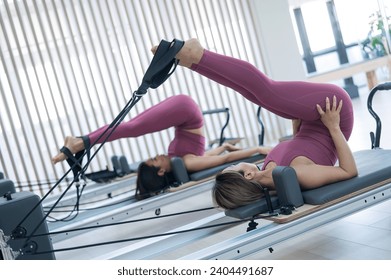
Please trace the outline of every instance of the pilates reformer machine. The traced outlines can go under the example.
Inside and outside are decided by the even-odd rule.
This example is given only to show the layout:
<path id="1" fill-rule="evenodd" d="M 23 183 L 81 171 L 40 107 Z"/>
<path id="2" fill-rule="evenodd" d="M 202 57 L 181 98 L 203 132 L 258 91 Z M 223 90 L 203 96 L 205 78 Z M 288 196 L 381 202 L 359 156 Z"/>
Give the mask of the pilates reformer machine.
<path id="1" fill-rule="evenodd" d="M 359 175 L 351 179 L 327 185 L 320 188 L 301 192 L 294 171 L 288 167 L 278 167 L 272 175 L 276 185 L 278 195 L 268 202 L 264 201 L 232 210 L 225 211 L 225 215 L 240 219 L 250 219 L 254 226 L 247 232 L 182 257 L 182 259 L 241 259 L 256 252 L 266 249 L 272 250 L 272 246 L 276 244 L 311 230 L 382 202 L 391 198 L 391 150 L 380 149 L 380 143 L 382 124 L 380 119 L 373 109 L 372 102 L 376 91 L 391 90 L 391 83 L 384 83 L 373 88 L 368 96 L 367 105 L 369 111 L 376 121 L 376 131 L 370 133 L 371 141 L 371 149 L 359 151 L 354 153 Z M 287 214 L 268 218 L 273 222 L 261 228 L 256 228 L 254 219 L 261 213 L 274 211 L 270 206 L 289 208 Z"/>
<path id="2" fill-rule="evenodd" d="M 0 236 L 2 253 L 1 258 L 28 258 L 35 253 L 38 247 L 42 250 L 48 250 L 46 254 L 40 253 L 38 259 L 54 259 L 53 244 L 58 240 L 54 237 L 50 237 L 52 230 L 56 230 L 56 226 L 49 228 L 44 220 L 49 216 L 44 216 L 41 202 L 38 197 L 28 193 L 17 193 L 13 187 L 11 182 L 8 183 L 2 189 L 4 201 L 0 201 L 1 211 L 6 212 L 16 212 L 10 216 L 16 221 L 9 221 L 6 216 L 2 215 L 3 219 L 0 219 L 0 224 L 1 232 Z M 111 209 L 106 208 L 100 212 L 86 215 L 80 215 L 75 219 L 71 219 L 72 223 L 59 226 L 65 240 L 71 236 L 70 231 L 83 225 L 90 226 L 106 222 L 104 221 L 120 220 L 127 217 L 137 215 L 140 211 L 144 212 L 149 209 L 153 209 L 155 215 L 159 215 L 162 206 L 169 204 L 174 199 L 182 199 L 186 197 L 194 197 L 194 192 L 181 191 L 177 193 L 171 190 L 172 194 L 167 195 L 168 199 L 156 199 L 156 203 L 151 202 L 150 200 L 136 204 L 123 203 L 126 207 L 121 207 L 121 203 L 117 202 Z M 161 74 L 151 78 L 152 82 L 148 81 L 148 70 L 144 77 L 142 86 L 135 93 L 138 99 L 145 93 L 148 87 L 155 88 L 163 82 L 167 77 Z M 192 174 L 186 178 L 182 175 L 178 180 L 182 183 L 192 184 L 194 180 L 205 180 L 219 169 L 205 170 L 202 175 Z M 64 202 L 65 193 L 59 197 L 53 198 L 47 205 L 54 207 L 71 202 L 74 202 L 80 199 L 79 195 L 73 195 Z M 99 183 L 96 187 L 84 196 L 93 197 L 98 194 L 105 194 L 106 190 L 99 190 Z M 121 186 L 129 185 L 129 180 L 135 182 L 133 177 L 120 183 L 115 182 L 107 189 L 115 189 Z M 252 161 L 262 159 L 260 156 L 248 159 L 251 163 Z M 201 192 L 205 188 L 210 188 L 210 184 L 206 184 L 207 187 L 196 188 Z M 12 230 L 13 223 L 18 223 L 17 219 L 22 221 Z M 33 208 L 25 216 L 25 208 Z M 19 202 L 27 207 L 15 207 Z M 134 105 L 134 103 L 123 110 L 126 112 Z M 20 252 L 11 250 L 21 246 Z M 33 231 L 32 235 L 28 236 L 28 231 Z M 163 72 L 167 72 L 170 68 L 166 67 Z M 148 82 L 148 86 L 144 85 L 144 80 Z M 137 95 L 141 90 L 143 92 L 139 97 Z M 27 230 L 22 224 L 27 223 Z M 33 224 L 40 220 L 42 221 L 36 225 Z M 215 112 L 206 112 L 206 114 L 217 113 Z M 223 136 L 223 130 L 220 139 L 220 143 Z M 24 245 L 22 239 L 27 239 Z M 257 112 L 259 116 L 260 108 Z M 221 166 L 220 170 L 226 166 Z M 179 164 L 183 164 L 178 160 Z"/>
<path id="3" fill-rule="evenodd" d="M 159 233 L 153 232 L 149 235 L 138 238 L 129 238 L 117 241 L 132 242 L 127 246 L 106 248 L 109 242 L 103 242 L 91 245 L 101 245 L 102 252 L 92 258 L 105 259 L 150 259 L 163 258 L 202 259 L 240 259 L 260 250 L 270 248 L 275 244 L 327 223 L 343 217 L 381 202 L 391 197 L 391 151 L 380 149 L 381 120 L 372 109 L 372 99 L 377 90 L 391 90 L 391 83 L 385 83 L 374 88 L 368 96 L 368 110 L 376 121 L 376 133 L 371 133 L 372 147 L 368 150 L 354 153 L 360 176 L 349 180 L 328 185 L 311 191 L 301 192 L 294 171 L 288 167 L 278 167 L 273 174 L 278 194 L 255 204 L 224 212 L 210 208 L 210 200 L 198 205 L 207 207 L 202 217 L 195 220 L 186 219 L 177 224 L 178 217 L 173 216 L 172 221 L 176 222 L 175 227 L 168 222 L 156 224 Z M 73 243 L 79 236 L 72 237 L 74 230 L 84 227 L 87 233 L 92 230 L 95 238 L 95 226 L 111 222 L 115 220 L 123 221 L 132 217 L 159 216 L 167 211 L 161 207 L 170 208 L 180 202 L 199 200 L 198 195 L 208 194 L 213 181 L 209 175 L 199 181 L 196 188 L 185 187 L 198 177 L 183 170 L 183 164 L 179 159 L 174 163 L 177 177 L 183 185 L 176 190 L 169 191 L 161 195 L 114 209 L 106 210 L 92 217 L 85 216 L 60 229 L 52 229 L 60 234 L 54 234 L 44 222 L 36 226 L 36 221 L 42 219 L 41 205 L 31 210 L 32 219 L 23 219 L 25 213 L 7 201 L 14 199 L 30 201 L 28 205 L 38 205 L 39 199 L 26 193 L 12 194 L 7 193 L 0 200 L 2 211 L 18 213 L 17 222 L 22 220 L 23 227 L 11 225 L 4 215 L 0 215 L 0 239 L 1 259 L 24 259 L 55 259 L 54 253 L 61 252 L 61 248 L 57 249 L 57 244 L 69 242 Z M 212 236 L 225 233 L 235 228 L 234 235 L 219 243 L 191 250 L 192 254 L 184 253 L 180 255 L 173 253 L 179 248 L 207 239 Z M 247 231 L 243 233 L 243 227 L 233 227 L 248 222 Z M 266 225 L 258 228 L 257 219 L 262 219 Z M 73 249 L 90 248 L 87 244 Z M 33 228 L 35 235 L 25 235 Z M 13 248 L 22 248 L 19 252 Z M 142 229 L 144 235 L 149 233 Z"/>
<path id="4" fill-rule="evenodd" d="M 87 187 L 83 192 L 83 199 L 90 199 L 106 195 L 111 197 L 113 193 L 123 192 L 135 192 L 134 186 L 137 178 L 136 173 L 139 165 L 141 161 L 129 163 L 125 155 L 112 155 L 111 160 L 112 171 L 107 166 L 106 170 L 103 170 L 86 174 L 86 178 L 90 180 Z M 203 115 L 213 115 L 224 114 L 225 118 L 219 132 L 218 137 L 209 141 L 208 145 L 210 149 L 215 145 L 220 146 L 225 142 L 231 142 L 235 144 L 243 138 L 237 137 L 225 137 L 225 131 L 229 124 L 230 118 L 230 109 L 226 107 L 203 111 Z M 213 175 L 220 167 L 199 173 L 190 174 L 189 178 L 182 178 L 183 171 L 176 171 L 175 177 L 178 186 L 188 181 L 194 181 L 203 180 L 205 177 Z M 58 208 L 67 205 L 73 205 L 77 203 L 80 198 L 77 192 L 72 192 L 63 197 L 57 204 Z M 257 120 L 260 126 L 260 132 L 258 135 L 258 145 L 261 146 L 264 144 L 264 126 L 261 114 L 261 107 L 259 107 L 256 114 Z M 59 195 L 54 195 L 45 200 L 45 206 L 52 206 L 58 199 Z M 182 164 L 179 159 L 174 159 L 173 163 L 178 169 L 183 168 Z M 262 157 L 254 157 L 247 160 L 251 162 L 259 160 Z"/>
<path id="5" fill-rule="evenodd" d="M 262 199 L 258 203 L 223 212 L 211 210 L 210 215 L 183 226 L 179 226 L 171 230 L 172 235 L 164 235 L 151 240 L 142 240 L 118 249 L 96 256 L 97 259 L 152 259 L 169 258 L 192 259 L 241 259 L 261 250 L 271 250 L 274 245 L 313 229 L 385 201 L 391 197 L 391 150 L 380 149 L 381 121 L 372 108 L 372 100 L 376 92 L 380 90 L 391 90 L 391 83 L 386 83 L 377 86 L 370 92 L 367 103 L 369 111 L 376 121 L 376 133 L 370 132 L 372 142 L 371 149 L 355 152 L 354 155 L 360 175 L 352 179 L 332 184 L 313 190 L 301 192 L 293 169 L 286 167 L 278 167 L 273 175 L 277 188 L 277 196 L 271 196 L 270 200 Z M 229 236 L 226 232 L 231 232 L 231 238 L 218 238 L 219 243 L 211 242 L 208 247 L 204 245 L 211 236 Z M 242 226 L 235 226 L 235 220 L 244 223 L 249 223 L 247 229 Z M 180 247 L 190 247 L 187 251 L 177 252 Z M 219 228 L 208 228 L 208 225 L 221 224 Z M 203 230 L 188 232 L 193 228 L 201 228 Z M 197 240 L 201 240 L 202 247 L 198 245 Z M 259 218 L 263 224 L 258 227 Z M 160 201 L 164 197 L 154 198 Z M 196 188 L 190 190 L 191 195 Z"/>
<path id="6" fill-rule="evenodd" d="M 48 223 L 49 230 L 63 231 L 70 230 L 76 227 L 85 226 L 89 226 L 99 223 L 109 222 L 111 220 L 120 220 L 129 216 L 133 216 L 154 208 L 155 214 L 161 212 L 163 207 L 171 203 L 176 200 L 180 200 L 193 195 L 192 191 L 186 191 L 160 199 L 155 203 L 151 203 L 150 201 L 137 203 L 136 199 L 130 193 L 134 194 L 135 190 L 135 172 L 137 169 L 137 164 L 133 164 L 136 168 L 130 169 L 127 161 L 124 156 L 119 158 L 115 155 L 112 159 L 114 170 L 117 174 L 131 174 L 130 177 L 125 176 L 103 184 L 93 183 L 89 183 L 88 191 L 85 191 L 80 197 L 74 192 L 67 196 L 57 203 L 57 208 L 71 207 L 76 204 L 80 205 L 83 204 L 81 200 L 90 202 L 100 197 L 103 198 L 110 196 L 110 199 L 105 199 L 105 204 L 96 205 L 94 211 L 84 211 L 78 208 L 77 217 L 57 220 L 62 221 L 66 221 L 66 223 Z M 212 184 L 213 175 L 228 166 L 239 162 L 240 161 L 231 162 L 223 165 L 198 172 L 188 173 L 181 158 L 173 158 L 172 163 L 174 174 L 176 181 L 175 185 L 166 191 L 170 193 L 177 192 L 191 187 L 195 187 L 201 191 L 206 191 L 210 189 Z M 219 145 L 228 140 L 236 140 L 239 138 L 226 138 L 224 132 L 229 122 L 229 108 L 203 111 L 204 114 L 213 114 L 224 113 L 226 116 L 225 122 L 220 131 L 220 137 L 210 142 L 209 147 L 218 142 Z M 257 117 L 261 127 L 261 131 L 259 135 L 259 143 L 263 145 L 264 135 L 264 126 L 260 114 L 261 108 L 257 109 Z M 246 159 L 240 160 L 255 163 L 262 161 L 264 157 L 263 155 L 255 155 Z M 72 233 L 66 232 L 66 234 L 53 236 L 51 240 L 56 241 L 68 238 Z M 57 197 L 52 197 L 43 205 L 48 207 L 57 201 Z"/>

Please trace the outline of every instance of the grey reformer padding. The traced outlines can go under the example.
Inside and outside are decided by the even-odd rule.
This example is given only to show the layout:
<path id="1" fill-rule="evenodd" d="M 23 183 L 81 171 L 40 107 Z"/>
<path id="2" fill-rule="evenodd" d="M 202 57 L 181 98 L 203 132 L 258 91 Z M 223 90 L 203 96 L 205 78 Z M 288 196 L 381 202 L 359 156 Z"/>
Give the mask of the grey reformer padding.
<path id="1" fill-rule="evenodd" d="M 128 174 L 132 173 L 131 168 L 130 170 L 130 166 L 125 156 L 122 155 L 119 159 L 120 165 L 121 165 L 121 169 L 124 174 Z"/>
<path id="2" fill-rule="evenodd" d="M 303 205 L 304 203 L 300 187 L 295 170 L 291 167 L 287 166 L 278 166 L 273 169 L 272 175 L 280 205 L 283 206 L 290 206 L 299 207 Z"/>
<path id="3" fill-rule="evenodd" d="M 121 176 L 123 172 L 122 169 L 122 167 L 119 160 L 118 156 L 115 155 L 111 157 L 111 161 L 113 166 L 113 168 L 117 175 Z"/>
<path id="4" fill-rule="evenodd" d="M 175 179 L 178 183 L 182 184 L 190 181 L 190 178 L 187 171 L 183 161 L 182 158 L 178 157 L 173 157 L 171 160 L 172 171 Z"/>
<path id="5" fill-rule="evenodd" d="M 115 155 L 111 157 L 111 159 L 114 171 L 115 171 L 118 176 L 123 176 L 132 173 L 132 171 L 128 162 L 125 156 L 123 155 L 119 157 Z M 137 172 L 137 169 L 136 170 Z"/>
<path id="6" fill-rule="evenodd" d="M 315 189 L 302 192 L 304 201 L 305 203 L 315 205 L 323 204 L 346 195 L 359 190 L 391 178 L 391 150 L 375 149 L 370 150 L 365 150 L 356 152 L 353 154 L 355 159 L 358 170 L 358 176 L 348 180 L 331 184 Z"/>
<path id="7" fill-rule="evenodd" d="M 355 178 L 326 185 L 316 189 L 301 192 L 305 204 L 320 205 L 326 203 L 367 187 L 391 178 L 391 150 L 374 149 L 372 150 L 364 150 L 353 153 L 357 166 L 359 175 Z M 226 210 L 225 215 L 241 219 L 249 218 L 257 214 L 266 213 L 268 209 L 265 198 L 258 202 L 231 210 Z M 285 205 L 286 201 L 284 202 L 285 196 L 292 197 L 297 197 L 297 194 L 291 193 L 291 190 L 287 189 L 291 186 L 295 186 L 299 182 L 295 182 L 290 172 L 285 173 L 283 172 L 278 175 L 284 175 L 276 182 L 276 190 L 278 187 L 277 185 L 286 185 L 286 190 L 278 192 L 279 198 L 271 197 L 273 203 L 273 207 L 279 207 L 279 205 Z M 292 170 L 291 168 L 277 167 L 283 170 Z M 272 177 L 275 181 L 275 176 Z"/>
<path id="8" fill-rule="evenodd" d="M 15 187 L 13 181 L 12 181 L 8 179 L 0 179 L 0 196 L 3 196 L 8 193 L 14 193 L 16 192 Z"/>
<path id="9" fill-rule="evenodd" d="M 242 162 L 247 162 L 252 163 L 264 159 L 265 155 L 258 154 L 247 158 L 231 162 L 225 164 L 210 168 L 195 172 L 189 174 L 186 169 L 182 159 L 178 157 L 175 157 L 171 159 L 172 166 L 175 179 L 180 183 L 185 183 L 191 181 L 198 181 L 209 177 L 214 175 L 229 166 L 235 164 Z"/>

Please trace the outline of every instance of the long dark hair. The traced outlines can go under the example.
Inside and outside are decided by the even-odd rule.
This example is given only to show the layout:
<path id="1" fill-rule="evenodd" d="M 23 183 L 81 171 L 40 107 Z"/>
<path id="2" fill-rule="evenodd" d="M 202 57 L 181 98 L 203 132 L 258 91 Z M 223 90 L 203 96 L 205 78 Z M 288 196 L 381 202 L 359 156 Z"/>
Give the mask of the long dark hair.
<path id="1" fill-rule="evenodd" d="M 257 181 L 253 180 L 249 180 L 245 178 L 241 172 L 224 172 L 217 174 L 215 179 L 215 183 L 212 190 L 212 195 L 215 203 L 219 206 L 225 209 L 233 209 L 242 206 L 250 204 L 258 200 L 264 196 L 261 185 Z"/>
<path id="2" fill-rule="evenodd" d="M 136 186 L 136 191 L 135 198 L 138 200 L 144 199 L 159 193 L 167 188 L 175 182 L 174 177 L 172 173 L 166 173 L 162 176 L 158 175 L 159 168 L 154 166 L 150 166 L 143 162 L 138 167 Z"/>

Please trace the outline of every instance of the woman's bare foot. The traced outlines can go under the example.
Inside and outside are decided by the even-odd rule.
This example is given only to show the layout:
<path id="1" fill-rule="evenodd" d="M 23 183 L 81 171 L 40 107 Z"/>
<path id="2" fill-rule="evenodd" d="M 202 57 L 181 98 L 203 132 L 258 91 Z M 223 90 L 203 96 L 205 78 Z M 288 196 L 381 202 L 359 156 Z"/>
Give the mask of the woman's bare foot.
<path id="1" fill-rule="evenodd" d="M 181 49 L 176 56 L 176 57 L 179 61 L 179 65 L 189 68 L 194 64 L 198 64 L 201 59 L 203 55 L 204 49 L 201 45 L 198 39 L 193 38 L 188 40 L 186 40 L 184 45 Z M 156 51 L 158 46 L 155 46 L 150 49 L 154 55 Z"/>
<path id="2" fill-rule="evenodd" d="M 70 136 L 65 137 L 64 146 L 70 150 L 72 154 L 76 154 L 77 152 L 81 151 L 85 148 L 84 145 L 82 138 L 81 138 Z M 64 153 L 61 152 L 52 158 L 52 163 L 55 164 L 68 158 L 66 156 Z"/>

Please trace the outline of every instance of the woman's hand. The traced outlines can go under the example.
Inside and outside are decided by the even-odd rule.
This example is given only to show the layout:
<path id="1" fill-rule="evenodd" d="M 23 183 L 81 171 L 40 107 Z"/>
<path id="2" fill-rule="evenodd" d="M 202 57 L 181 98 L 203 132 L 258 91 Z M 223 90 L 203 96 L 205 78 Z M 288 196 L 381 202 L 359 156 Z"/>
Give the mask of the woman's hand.
<path id="1" fill-rule="evenodd" d="M 265 155 L 269 154 L 269 153 L 273 148 L 274 147 L 264 146 L 259 146 L 258 149 L 258 153 L 261 154 Z"/>
<path id="2" fill-rule="evenodd" d="M 241 148 L 234 145 L 230 143 L 226 142 L 225 142 L 221 145 L 224 147 L 225 151 L 231 152 L 234 151 L 241 150 Z"/>
<path id="3" fill-rule="evenodd" d="M 342 107 L 343 103 L 341 99 L 339 102 L 337 107 L 337 100 L 335 96 L 333 96 L 333 103 L 334 104 L 330 105 L 330 101 L 328 97 L 326 99 L 326 107 L 324 112 L 323 110 L 319 104 L 316 105 L 321 118 L 321 120 L 323 123 L 329 130 L 330 131 L 334 129 L 339 129 L 340 119 L 340 114 Z"/>

